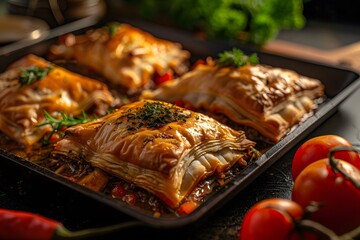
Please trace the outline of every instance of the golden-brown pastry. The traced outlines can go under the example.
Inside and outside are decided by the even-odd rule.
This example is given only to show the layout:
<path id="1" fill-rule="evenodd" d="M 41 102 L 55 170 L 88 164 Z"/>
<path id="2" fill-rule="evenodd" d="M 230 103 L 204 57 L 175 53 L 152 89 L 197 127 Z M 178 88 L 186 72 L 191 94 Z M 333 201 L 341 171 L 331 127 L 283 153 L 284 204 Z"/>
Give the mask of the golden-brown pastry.
<path id="1" fill-rule="evenodd" d="M 44 111 L 55 117 L 63 113 L 73 116 L 79 115 L 84 111 L 91 109 L 97 113 L 104 113 L 114 100 L 112 95 L 104 84 L 100 82 L 68 71 L 34 55 L 27 55 L 11 65 L 8 70 L 0 75 L 0 130 L 8 136 L 18 142 L 26 146 L 30 146 L 38 142 L 47 133 L 51 131 L 50 125 L 38 127 L 44 120 Z"/>
<path id="2" fill-rule="evenodd" d="M 188 70 L 188 60 L 190 56 L 189 52 L 182 49 L 180 44 L 169 41 L 156 38 L 150 34 L 132 26 L 127 24 L 116 24 L 92 30 L 83 35 L 67 35 L 62 42 L 51 47 L 51 54 L 53 58 L 75 59 L 78 64 L 84 65 L 89 67 L 116 85 L 120 85 L 131 91 L 135 91 L 140 90 L 149 86 L 155 74 L 162 75 L 170 71 L 179 76 Z"/>
<path id="3" fill-rule="evenodd" d="M 143 92 L 141 97 L 145 99 L 153 99 L 171 102 L 178 100 L 182 100 L 189 101 L 194 107 L 216 113 L 224 114 L 232 121 L 238 124 L 252 127 L 273 142 L 277 142 L 285 136 L 295 124 L 299 123 L 307 113 L 312 111 L 315 105 L 314 99 L 324 96 L 324 86 L 320 81 L 300 75 L 293 71 L 264 65 L 254 65 L 248 64 L 238 67 L 218 67 L 213 60 L 209 58 L 205 64 L 200 64 L 193 70 L 185 74 L 175 81 L 170 81 L 163 84 L 157 89 L 153 91 L 148 90 Z"/>
<path id="4" fill-rule="evenodd" d="M 221 173 L 237 163 L 245 167 L 250 158 L 248 153 L 254 150 L 254 142 L 248 140 L 243 131 L 236 131 L 221 124 L 208 116 L 185 109 L 164 102 L 150 101 L 140 101 L 125 105 L 113 113 L 91 122 L 75 126 L 67 129 L 65 138 L 55 144 L 53 154 L 54 158 L 77 162 L 85 161 L 111 175 L 116 176 L 146 189 L 161 199 L 172 208 L 177 207 L 181 202 L 194 188 L 200 181 L 216 173 Z"/>

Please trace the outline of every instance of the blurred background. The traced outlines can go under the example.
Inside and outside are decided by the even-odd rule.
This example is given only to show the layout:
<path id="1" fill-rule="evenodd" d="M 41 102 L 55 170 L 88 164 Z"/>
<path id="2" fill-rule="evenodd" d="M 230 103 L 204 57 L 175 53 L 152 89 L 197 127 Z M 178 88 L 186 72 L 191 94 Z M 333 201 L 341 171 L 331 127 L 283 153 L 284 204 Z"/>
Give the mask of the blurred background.
<path id="1" fill-rule="evenodd" d="M 134 18 L 182 29 L 192 32 L 199 38 L 210 39 L 223 39 L 233 41 L 239 41 L 244 43 L 262 47 L 267 50 L 279 53 L 297 55 L 302 54 L 306 50 L 304 57 L 319 57 L 323 60 L 339 58 L 339 52 L 357 52 L 358 47 L 354 50 L 353 44 L 360 42 L 360 17 L 357 12 L 357 0 L 219 0 L 213 1 L 203 0 L 91 0 L 0 0 L 0 38 L 6 37 L 9 31 L 13 35 L 18 34 L 21 39 L 28 30 L 32 30 L 29 24 L 25 26 L 21 20 L 8 17 L 14 15 L 35 17 L 44 21 L 50 29 L 88 17 L 101 19 L 111 16 L 126 18 Z M 352 45 L 350 49 L 338 49 Z M 292 52 L 295 46 L 299 51 Z M 38 23 L 31 26 L 40 27 Z M 5 44 L 4 39 L 1 44 Z"/>
<path id="2" fill-rule="evenodd" d="M 360 23 L 360 17 L 357 12 L 357 0 L 229 0 L 210 1 L 206 0 L 150 0 L 0 0 L 0 15 L 8 14 L 26 15 L 44 19 L 52 28 L 87 16 L 120 15 L 126 17 L 138 18 L 163 24 L 169 24 L 192 31 L 204 31 L 207 37 L 238 38 L 257 44 L 262 44 L 276 37 L 281 30 L 296 29 L 301 29 L 314 22 L 324 22 L 334 24 L 356 25 Z M 250 32 L 250 36 L 241 35 L 241 32 Z"/>

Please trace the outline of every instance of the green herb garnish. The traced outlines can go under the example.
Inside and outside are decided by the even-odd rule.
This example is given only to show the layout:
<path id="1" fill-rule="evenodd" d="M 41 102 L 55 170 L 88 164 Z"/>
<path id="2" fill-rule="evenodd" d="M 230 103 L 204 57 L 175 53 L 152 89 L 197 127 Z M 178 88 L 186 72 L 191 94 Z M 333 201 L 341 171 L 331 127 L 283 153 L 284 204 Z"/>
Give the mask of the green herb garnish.
<path id="1" fill-rule="evenodd" d="M 62 138 L 63 138 L 65 134 L 64 135 L 63 129 L 69 127 L 74 126 L 79 124 L 83 124 L 94 120 L 97 117 L 90 118 L 87 116 L 85 112 L 83 112 L 81 116 L 74 117 L 70 117 L 70 116 L 64 113 L 61 113 L 61 119 L 56 118 L 52 116 L 46 111 L 44 111 L 45 122 L 37 125 L 37 127 L 40 127 L 45 125 L 49 125 L 52 127 L 52 131 L 45 136 L 44 139 L 44 144 L 48 144 L 50 141 L 50 139 L 54 133 L 60 134 L 58 135 Z"/>
<path id="2" fill-rule="evenodd" d="M 116 22 L 112 22 L 107 25 L 108 32 L 111 37 L 115 35 L 116 35 L 116 34 L 118 30 L 118 26 L 119 28 L 120 23 Z"/>
<path id="3" fill-rule="evenodd" d="M 43 67 L 31 66 L 33 67 L 25 68 L 27 69 L 22 68 L 19 70 L 23 73 L 19 76 L 19 82 L 21 86 L 28 85 L 36 81 L 44 78 L 49 73 L 52 68 L 50 67 Z"/>
<path id="4" fill-rule="evenodd" d="M 167 124 L 172 122 L 176 122 L 180 121 L 185 122 L 187 118 L 189 118 L 191 114 L 184 114 L 181 109 L 173 105 L 166 105 L 160 102 L 146 102 L 142 107 L 134 109 L 129 109 L 125 115 L 128 120 L 128 130 L 135 130 L 144 126 L 150 128 L 156 129 L 161 127 Z"/>
<path id="5" fill-rule="evenodd" d="M 231 66 L 238 67 L 248 64 L 254 65 L 259 64 L 259 60 L 257 56 L 258 55 L 254 53 L 248 56 L 249 55 L 244 54 L 244 52 L 239 49 L 234 48 L 230 51 L 223 51 L 225 52 L 218 54 L 219 58 L 217 62 L 217 65 L 221 67 L 227 67 Z"/>
<path id="6" fill-rule="evenodd" d="M 161 5 L 158 0 L 123 0 L 124 6 L 134 10 L 127 13 L 136 15 L 144 20 L 159 23 L 169 23 L 186 30 L 195 31 L 205 33 L 207 37 L 215 39 L 223 39 L 236 40 L 260 46 L 275 38 L 280 30 L 285 29 L 301 29 L 305 24 L 306 20 L 303 14 L 303 8 L 304 2 L 310 1 L 296 0 L 217 0 L 213 1 L 205 0 L 171 0 L 161 1 Z"/>

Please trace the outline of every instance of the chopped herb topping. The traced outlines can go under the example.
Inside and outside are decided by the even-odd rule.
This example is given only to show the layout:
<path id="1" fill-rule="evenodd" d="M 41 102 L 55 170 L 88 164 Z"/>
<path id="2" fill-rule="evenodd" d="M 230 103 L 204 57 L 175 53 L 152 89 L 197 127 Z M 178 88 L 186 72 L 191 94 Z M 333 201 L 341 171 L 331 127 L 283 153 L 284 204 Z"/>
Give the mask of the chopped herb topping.
<path id="1" fill-rule="evenodd" d="M 234 48 L 230 51 L 223 51 L 225 52 L 218 54 L 219 58 L 217 62 L 217 65 L 221 67 L 231 67 L 229 66 L 239 67 L 248 64 L 254 65 L 259 64 L 259 60 L 257 54 L 254 53 L 249 56 L 245 54 L 239 49 Z"/>
<path id="2" fill-rule="evenodd" d="M 63 130 L 68 127 L 89 122 L 97 118 L 95 117 L 89 118 L 84 111 L 81 116 L 75 117 L 71 117 L 65 113 L 61 113 L 61 119 L 59 119 L 55 118 L 48 113 L 48 112 L 44 111 L 45 122 L 38 125 L 36 126 L 39 127 L 46 125 L 50 125 L 52 127 L 52 131 L 47 135 L 44 138 L 44 144 L 48 144 L 50 139 L 54 133 L 55 133 L 59 134 L 62 139 L 64 136 L 64 134 Z"/>
<path id="3" fill-rule="evenodd" d="M 49 67 L 41 67 L 33 66 L 25 69 L 23 68 L 20 69 L 22 73 L 19 77 L 19 82 L 21 86 L 28 85 L 36 81 L 44 78 L 50 72 L 52 68 L 48 66 Z"/>
<path id="4" fill-rule="evenodd" d="M 166 105 L 163 103 L 154 101 L 156 102 L 147 102 L 141 107 L 135 109 L 129 109 L 125 115 L 128 120 L 128 130 L 135 130 L 144 126 L 150 128 L 156 129 L 161 127 L 169 123 L 181 121 L 186 123 L 186 119 L 190 117 L 191 114 L 184 114 L 181 109 L 173 105 Z"/>
<path id="5" fill-rule="evenodd" d="M 118 26 L 119 28 L 120 23 L 116 22 L 112 22 L 107 25 L 108 32 L 111 37 L 115 35 L 116 35 L 116 34 L 118 30 Z"/>

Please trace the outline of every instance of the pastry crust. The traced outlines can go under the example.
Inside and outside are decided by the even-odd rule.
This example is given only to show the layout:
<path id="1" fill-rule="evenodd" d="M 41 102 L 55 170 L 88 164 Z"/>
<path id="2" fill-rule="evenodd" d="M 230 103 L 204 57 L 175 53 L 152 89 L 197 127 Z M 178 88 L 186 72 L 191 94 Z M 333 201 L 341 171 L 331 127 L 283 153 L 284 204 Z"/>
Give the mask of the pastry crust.
<path id="1" fill-rule="evenodd" d="M 91 108 L 98 113 L 105 112 L 114 99 L 107 87 L 102 83 L 97 81 L 68 71 L 34 55 L 27 55 L 12 64 L 7 71 L 0 75 L 0 130 L 14 140 L 26 146 L 30 146 L 38 142 L 46 133 L 51 131 L 50 126 L 36 127 L 44 121 L 44 110 L 53 116 L 58 116 L 63 113 L 73 116 L 78 115 Z M 40 69 L 49 68 L 49 72 L 41 78 L 29 84 L 22 85 L 19 80 L 24 71 L 33 67 L 39 67 Z"/>
<path id="2" fill-rule="evenodd" d="M 135 184 L 147 190 L 160 198 L 170 207 L 176 208 L 181 202 L 194 188 L 200 181 L 216 173 L 220 174 L 237 163 L 246 166 L 249 159 L 249 152 L 253 150 L 255 143 L 247 139 L 244 132 L 234 130 L 221 124 L 208 116 L 190 111 L 165 102 L 151 101 L 139 101 L 131 104 L 125 105 L 115 112 L 92 122 L 72 127 L 66 131 L 66 137 L 55 145 L 53 155 L 57 159 L 62 158 L 68 161 L 85 161 L 109 174 L 113 175 Z"/>
<path id="3" fill-rule="evenodd" d="M 162 85 L 157 89 L 153 91 L 148 90 L 143 92 L 141 98 L 146 99 L 153 99 L 171 102 L 178 100 L 184 100 L 188 101 L 198 109 L 205 109 L 210 112 L 224 114 L 231 120 L 237 124 L 249 126 L 257 130 L 264 136 L 273 142 L 277 142 L 283 138 L 295 124 L 299 123 L 307 114 L 313 110 L 316 105 L 314 100 L 320 97 L 324 96 L 324 85 L 318 80 L 306 77 L 290 70 L 261 65 L 252 65 L 248 64 L 240 67 L 219 67 L 209 58 L 206 64 L 200 64 L 193 70 L 184 75 L 175 81 L 168 82 Z"/>
<path id="4" fill-rule="evenodd" d="M 127 24 L 120 24 L 117 26 L 113 26 L 113 33 L 110 32 L 108 27 L 104 27 L 92 30 L 83 35 L 68 35 L 63 42 L 51 47 L 50 51 L 53 58 L 75 59 L 80 64 L 90 67 L 114 84 L 122 86 L 132 92 L 148 88 L 155 73 L 161 75 L 171 71 L 178 75 L 185 73 L 188 69 L 188 60 L 191 53 L 182 49 L 181 44 L 157 38 L 146 32 Z"/>

